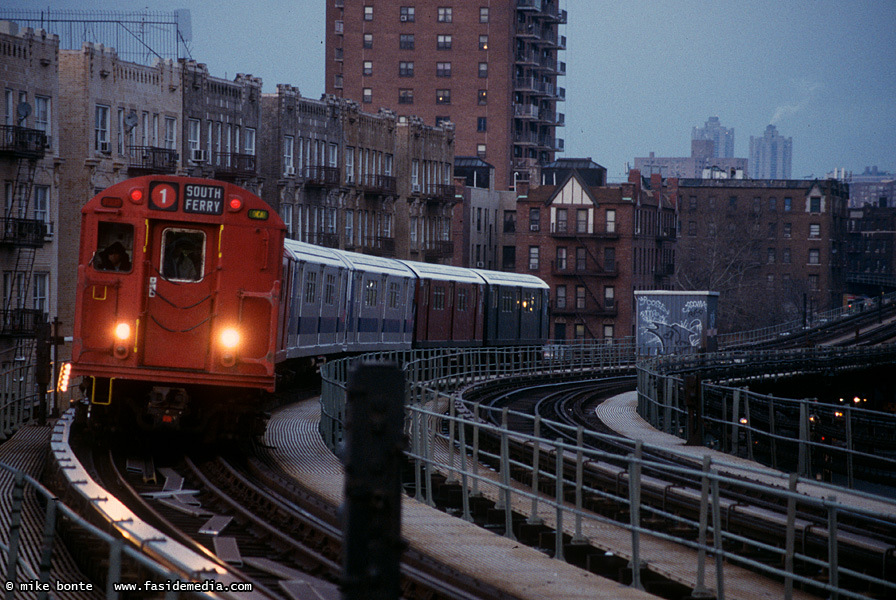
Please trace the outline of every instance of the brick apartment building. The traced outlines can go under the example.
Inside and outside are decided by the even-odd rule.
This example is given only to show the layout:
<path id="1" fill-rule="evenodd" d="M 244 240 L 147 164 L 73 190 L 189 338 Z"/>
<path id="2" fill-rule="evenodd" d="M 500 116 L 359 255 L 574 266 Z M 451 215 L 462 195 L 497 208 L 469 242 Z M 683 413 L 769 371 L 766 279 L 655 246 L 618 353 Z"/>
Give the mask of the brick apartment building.
<path id="1" fill-rule="evenodd" d="M 884 206 L 869 204 L 849 210 L 848 237 L 847 253 L 848 265 L 847 281 L 852 293 L 874 296 L 886 292 L 896 290 L 896 206 L 887 206 L 885 201 Z"/>
<path id="2" fill-rule="evenodd" d="M 565 63 L 558 60 L 559 52 L 565 49 L 565 38 L 559 32 L 568 15 L 558 8 L 557 0 L 505 0 L 480 4 L 449 0 L 388 0 L 364 3 L 328 0 L 326 16 L 326 93 L 356 100 L 366 107 L 388 107 L 400 114 L 416 114 L 431 126 L 447 120 L 456 124 L 457 155 L 478 156 L 495 166 L 495 189 L 509 189 L 517 178 L 528 178 L 532 166 L 552 161 L 556 151 L 563 151 L 563 140 L 556 137 L 556 131 L 566 120 L 556 109 L 565 96 L 565 90 L 557 85 L 558 77 L 565 74 Z"/>
<path id="3" fill-rule="evenodd" d="M 450 232 L 451 211 L 455 201 L 452 177 L 454 130 L 450 122 L 434 127 L 424 125 L 419 118 L 399 116 L 384 108 L 375 113 L 364 112 L 357 102 L 332 96 L 317 100 L 303 98 L 293 86 L 279 85 L 276 94 L 263 94 L 263 125 L 261 137 L 261 161 L 265 182 L 263 198 L 278 210 L 286 223 L 290 238 L 320 245 L 377 255 L 432 262 L 449 262 L 453 254 Z"/>
<path id="4" fill-rule="evenodd" d="M 59 292 L 56 283 L 59 257 L 68 250 L 61 244 L 54 228 L 61 221 L 57 211 L 59 196 L 58 178 L 61 162 L 59 152 L 59 42 L 57 37 L 40 30 L 19 27 L 12 22 L 0 22 L 0 60 L 5 91 L 3 122 L 0 131 L 0 178 L 3 182 L 3 207 L 0 241 L 0 268 L 3 274 L 3 303 L 0 308 L 0 365 L 5 367 L 23 353 L 26 340 L 35 338 L 37 325 L 47 313 L 51 321 L 58 313 Z"/>
<path id="5" fill-rule="evenodd" d="M 517 201 L 517 245 L 516 270 L 540 276 L 551 287 L 550 336 L 556 340 L 612 340 L 634 335 L 634 292 L 638 290 L 671 289 L 675 263 L 676 203 L 674 188 L 665 187 L 658 174 L 649 180 L 642 178 L 638 171 L 630 171 L 628 183 L 605 185 L 606 172 L 596 164 L 590 169 L 568 169 L 556 184 L 531 186 Z"/>
<path id="6" fill-rule="evenodd" d="M 792 180 L 682 179 L 676 183 L 680 199 L 680 232 L 677 247 L 676 285 L 678 289 L 719 291 L 720 327 L 722 331 L 744 330 L 767 326 L 803 317 L 804 311 L 817 312 L 840 306 L 845 292 L 848 187 L 834 179 L 812 181 Z"/>

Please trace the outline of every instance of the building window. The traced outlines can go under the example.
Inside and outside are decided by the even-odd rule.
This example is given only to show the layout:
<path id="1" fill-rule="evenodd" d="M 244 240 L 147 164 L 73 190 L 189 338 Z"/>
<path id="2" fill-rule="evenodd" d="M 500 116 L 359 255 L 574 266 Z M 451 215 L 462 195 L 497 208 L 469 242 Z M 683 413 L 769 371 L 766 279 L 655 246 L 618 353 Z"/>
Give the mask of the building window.
<path id="1" fill-rule="evenodd" d="M 734 210 L 737 208 L 737 197 L 735 196 L 730 196 L 729 198 L 728 205 L 729 209 Z"/>
<path id="2" fill-rule="evenodd" d="M 415 7 L 403 6 L 400 9 L 400 22 L 415 22 Z"/>
<path id="3" fill-rule="evenodd" d="M 555 232 L 559 233 L 563 233 L 567 232 L 568 228 L 568 212 L 566 208 L 557 208 L 555 213 L 556 219 L 555 228 Z"/>
<path id="4" fill-rule="evenodd" d="M 820 249 L 809 249 L 808 258 L 808 264 L 813 265 L 820 265 Z"/>
<path id="5" fill-rule="evenodd" d="M 611 273 L 616 271 L 615 251 L 615 247 L 604 247 L 604 271 Z"/>
<path id="6" fill-rule="evenodd" d="M 345 147 L 345 182 L 349 184 L 354 183 L 354 163 L 355 151 L 354 147 Z"/>
<path id="7" fill-rule="evenodd" d="M 695 196 L 690 196 L 689 199 L 689 210 L 694 212 L 697 208 L 697 197 Z"/>
<path id="8" fill-rule="evenodd" d="M 414 34 L 400 34 L 399 43 L 400 49 L 406 49 L 413 50 L 415 47 L 415 38 Z"/>
<path id="9" fill-rule="evenodd" d="M 768 228 L 767 237 L 771 238 L 775 238 L 776 236 L 777 224 L 776 222 L 771 222 L 769 223 L 768 224 Z"/>
<path id="10" fill-rule="evenodd" d="M 479 38 L 479 49 L 482 50 L 488 50 L 488 35 L 480 35 Z"/>
<path id="11" fill-rule="evenodd" d="M 477 156 L 480 158 L 485 159 L 486 157 L 486 144 L 482 143 L 478 144 L 477 145 Z"/>
<path id="12" fill-rule="evenodd" d="M 414 61 L 399 61 L 399 77 L 413 77 L 414 73 Z"/>
<path id="13" fill-rule="evenodd" d="M 369 33 L 365 33 L 363 36 L 363 48 L 368 49 L 373 49 L 373 34 Z"/>
<path id="14" fill-rule="evenodd" d="M 350 246 L 353 244 L 354 226 L 354 211 L 349 209 L 345 210 L 345 240 L 346 244 Z"/>
<path id="15" fill-rule="evenodd" d="M 450 7 L 438 7 L 437 12 L 437 21 L 444 23 L 449 23 L 453 21 L 453 9 Z"/>
<path id="16" fill-rule="evenodd" d="M 785 264 L 790 264 L 791 262 L 791 252 L 790 248 L 784 248 L 782 252 L 782 262 Z"/>
<path id="17" fill-rule="evenodd" d="M 767 251 L 767 263 L 770 264 L 774 264 L 776 259 L 776 253 L 775 248 L 768 248 Z"/>
<path id="18" fill-rule="evenodd" d="M 480 62 L 478 66 L 478 76 L 481 78 L 488 78 L 488 63 L 484 62 Z"/>
<path id="19" fill-rule="evenodd" d="M 587 264 L 587 258 L 586 249 L 583 247 L 576 247 L 576 262 L 575 269 L 578 271 L 582 271 L 586 270 Z"/>
<path id="20" fill-rule="evenodd" d="M 585 287 L 579 284 L 576 288 L 576 297 L 575 299 L 576 309 L 585 309 Z"/>
<path id="21" fill-rule="evenodd" d="M 588 219 L 589 209 L 576 209 L 576 233 L 588 233 L 589 227 Z"/>
<path id="22" fill-rule="evenodd" d="M 539 246 L 529 246 L 529 270 L 539 270 Z"/>
<path id="23" fill-rule="evenodd" d="M 556 268 L 561 271 L 566 270 L 567 266 L 567 247 L 557 247 L 556 252 Z"/>
<path id="24" fill-rule="evenodd" d="M 613 209 L 608 209 L 606 212 L 606 233 L 616 233 L 616 211 Z"/>
<path id="25" fill-rule="evenodd" d="M 34 219 L 45 223 L 49 223 L 49 186 L 35 185 L 34 188 Z"/>
<path id="26" fill-rule="evenodd" d="M 437 50 L 447 50 L 451 49 L 453 40 L 452 35 L 447 35 L 441 34 L 437 36 Z"/>
<path id="27" fill-rule="evenodd" d="M 110 118 L 110 107 L 103 105 L 96 105 L 95 110 L 95 150 L 106 153 L 111 152 L 109 144 Z"/>
<path id="28" fill-rule="evenodd" d="M 504 233 L 515 233 L 516 212 L 511 210 L 504 210 L 503 229 Z"/>
<path id="29" fill-rule="evenodd" d="M 372 21 L 373 19 L 373 6 L 364 6 L 364 10 L 363 19 L 365 21 Z"/>
<path id="30" fill-rule="evenodd" d="M 451 89 L 436 89 L 436 104 L 451 104 Z"/>
<path id="31" fill-rule="evenodd" d="M 810 290 L 815 291 L 819 291 L 819 275 L 815 274 L 809 274 L 808 278 Z"/>
<path id="32" fill-rule="evenodd" d="M 363 64 L 362 71 L 362 75 L 365 76 L 371 76 L 373 67 L 372 66 L 372 61 L 364 61 Z"/>
<path id="33" fill-rule="evenodd" d="M 414 95 L 413 94 L 413 89 L 399 89 L 399 96 L 398 100 L 399 104 L 413 104 Z"/>
<path id="34" fill-rule="evenodd" d="M 177 147 L 177 118 L 165 117 L 165 148 L 169 150 L 175 150 Z"/>
<path id="35" fill-rule="evenodd" d="M 814 223 L 809 225 L 809 238 L 811 239 L 820 237 L 820 224 Z"/>
<path id="36" fill-rule="evenodd" d="M 487 132 L 487 117 L 477 117 L 477 132 Z"/>
<path id="37" fill-rule="evenodd" d="M 614 325 L 610 324 L 605 324 L 603 327 L 603 335 L 604 339 L 608 341 L 614 339 Z"/>
<path id="38" fill-rule="evenodd" d="M 35 95 L 35 128 L 41 131 L 48 136 L 52 134 L 50 125 L 51 121 L 50 111 L 51 101 L 50 97 Z"/>
<path id="39" fill-rule="evenodd" d="M 363 88 L 362 93 L 362 101 L 365 103 L 371 103 L 372 101 L 372 88 Z"/>
<path id="40" fill-rule="evenodd" d="M 615 306 L 615 290 L 614 286 L 606 286 L 604 290 L 604 307 L 608 310 L 612 310 Z"/>
<path id="41" fill-rule="evenodd" d="M 436 116 L 435 119 L 435 126 L 438 127 L 442 125 L 443 123 L 450 122 L 450 116 L 444 115 L 440 116 Z"/>
<path id="42" fill-rule="evenodd" d="M 478 92 L 477 96 L 478 104 L 481 105 L 486 105 L 487 103 L 487 90 L 483 89 L 479 89 Z"/>
<path id="43" fill-rule="evenodd" d="M 558 285 L 556 289 L 556 297 L 555 305 L 556 303 L 556 308 L 561 309 L 566 308 L 567 298 L 567 289 L 565 285 Z"/>
<path id="44" fill-rule="evenodd" d="M 784 200 L 784 212 L 790 212 L 792 209 L 792 198 L 790 197 L 785 197 Z"/>
<path id="45" fill-rule="evenodd" d="M 821 213 L 821 197 L 816 196 L 812 196 L 810 199 L 810 213 Z"/>
<path id="46" fill-rule="evenodd" d="M 768 200 L 768 207 L 769 211 L 774 212 L 776 212 L 777 208 L 777 204 L 776 197 L 769 197 Z"/>
<path id="47" fill-rule="evenodd" d="M 696 236 L 697 230 L 697 225 L 696 221 L 689 221 L 688 224 L 688 235 L 692 237 Z"/>
<path id="48" fill-rule="evenodd" d="M 438 62 L 437 64 L 436 77 L 451 77 L 451 62 Z"/>
<path id="49" fill-rule="evenodd" d="M 792 224 L 790 223 L 784 223 L 783 226 L 783 237 L 786 238 L 791 238 L 792 236 Z"/>
<path id="50" fill-rule="evenodd" d="M 529 213 L 529 231 L 534 232 L 538 232 L 540 229 L 540 208 L 530 208 Z"/>
<path id="51" fill-rule="evenodd" d="M 256 130 L 253 128 L 245 128 L 244 144 L 243 149 L 244 149 L 244 153 L 250 156 L 255 156 L 256 152 Z"/>
<path id="52" fill-rule="evenodd" d="M 480 11 L 479 18 L 480 23 L 489 23 L 489 7 L 480 7 Z"/>

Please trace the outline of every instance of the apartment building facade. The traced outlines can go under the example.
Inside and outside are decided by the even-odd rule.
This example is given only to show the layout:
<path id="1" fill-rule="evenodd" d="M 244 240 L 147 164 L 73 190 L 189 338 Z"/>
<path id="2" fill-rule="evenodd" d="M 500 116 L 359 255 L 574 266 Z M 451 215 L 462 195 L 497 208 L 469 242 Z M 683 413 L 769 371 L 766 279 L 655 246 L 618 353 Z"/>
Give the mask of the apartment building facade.
<path id="1" fill-rule="evenodd" d="M 565 63 L 558 59 L 565 46 L 565 37 L 559 33 L 567 18 L 567 11 L 559 9 L 558 0 L 508 0 L 476 4 L 455 0 L 423 1 L 395 0 L 361 3 L 327 0 L 326 93 L 356 100 L 369 108 L 387 107 L 402 115 L 419 115 L 428 126 L 450 121 L 456 125 L 457 155 L 477 156 L 495 166 L 496 189 L 509 189 L 516 180 L 527 178 L 533 166 L 553 160 L 556 151 L 563 151 L 563 141 L 555 134 L 566 122 L 558 107 L 565 98 L 565 90 L 558 86 L 558 77 L 565 75 Z"/>
<path id="2" fill-rule="evenodd" d="M 44 31 L 18 27 L 15 23 L 3 21 L 0 25 L 0 58 L 3 68 L 0 74 L 4 91 L 3 123 L 0 127 L 0 177 L 3 183 L 3 209 L 0 233 L 0 267 L 2 271 L 3 299 L 0 315 L 0 363 L 4 366 L 24 355 L 24 344 L 36 337 L 39 324 L 58 317 L 59 290 L 56 284 L 60 247 L 56 227 L 61 219 L 57 211 L 60 195 L 59 170 L 62 163 L 59 153 L 59 43 L 57 37 Z"/>
<path id="3" fill-rule="evenodd" d="M 551 288 L 550 335 L 556 341 L 601 340 L 609 342 L 634 335 L 634 291 L 639 290 L 672 290 L 675 259 L 676 203 L 674 188 L 667 187 L 659 176 L 646 180 L 635 170 L 630 172 L 628 182 L 608 185 L 589 185 L 589 181 L 600 181 L 606 173 L 585 173 L 575 169 L 568 172 L 563 180 L 556 184 L 531 187 L 517 201 L 517 247 L 521 250 L 516 259 L 516 271 L 533 273 L 545 280 Z"/>
<path id="4" fill-rule="evenodd" d="M 679 289 L 719 291 L 720 329 L 724 331 L 746 330 L 784 322 L 839 306 L 846 290 L 848 186 L 833 179 L 809 181 L 784 180 L 681 179 L 676 184 L 681 201 L 676 282 Z"/>

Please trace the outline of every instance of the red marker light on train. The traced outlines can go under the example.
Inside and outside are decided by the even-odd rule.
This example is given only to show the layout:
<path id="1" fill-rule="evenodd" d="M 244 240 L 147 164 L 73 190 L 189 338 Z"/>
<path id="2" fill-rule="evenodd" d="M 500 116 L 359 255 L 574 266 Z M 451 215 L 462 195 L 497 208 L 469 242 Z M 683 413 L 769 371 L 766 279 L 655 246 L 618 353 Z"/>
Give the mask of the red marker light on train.
<path id="1" fill-rule="evenodd" d="M 135 203 L 141 203 L 143 199 L 143 190 L 139 188 L 131 189 L 129 196 L 131 201 Z"/>
<path id="2" fill-rule="evenodd" d="M 102 207 L 109 208 L 121 208 L 123 205 L 123 200 L 119 197 L 114 197 L 106 196 L 102 197 L 100 202 Z"/>
<path id="3" fill-rule="evenodd" d="M 242 207 L 242 199 L 238 197 L 231 197 L 229 201 L 228 206 L 231 211 L 239 211 Z"/>

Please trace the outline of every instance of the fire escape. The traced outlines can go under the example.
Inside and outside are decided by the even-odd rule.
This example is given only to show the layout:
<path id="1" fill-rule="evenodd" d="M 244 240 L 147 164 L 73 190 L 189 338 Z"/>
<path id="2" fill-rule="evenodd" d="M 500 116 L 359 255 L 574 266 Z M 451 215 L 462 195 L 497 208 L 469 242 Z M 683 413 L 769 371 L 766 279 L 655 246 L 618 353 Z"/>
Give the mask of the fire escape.
<path id="1" fill-rule="evenodd" d="M 573 293 L 572 297 L 568 297 L 565 308 L 555 307 L 552 311 L 554 315 L 565 315 L 571 317 L 574 323 L 582 324 L 590 339 L 601 339 L 591 326 L 594 318 L 612 318 L 617 316 L 618 311 L 615 297 L 611 302 L 593 289 L 604 280 L 617 278 L 619 274 L 618 263 L 615 259 L 608 265 L 605 256 L 603 263 L 595 251 L 597 247 L 594 243 L 599 239 L 618 240 L 618 233 L 580 233 L 577 226 L 568 229 L 565 222 L 559 222 L 552 226 L 551 236 L 556 239 L 568 239 L 575 242 L 572 256 L 568 256 L 562 265 L 552 261 L 552 275 L 566 278 L 574 283 L 572 287 Z M 575 292 L 579 288 L 584 289 L 585 297 L 580 299 Z M 582 257 L 577 254 L 578 248 L 584 250 Z"/>
<path id="2" fill-rule="evenodd" d="M 3 124 L 0 128 L 0 161 L 6 164 L 14 164 L 15 178 L 12 184 L 12 196 L 8 199 L 3 216 L 0 247 L 7 258 L 5 264 L 13 267 L 7 270 L 0 326 L 0 336 L 16 339 L 16 358 L 25 358 L 29 356 L 40 326 L 45 319 L 41 310 L 27 307 L 32 278 L 36 250 L 43 246 L 47 232 L 46 223 L 41 219 L 28 218 L 29 205 L 38 161 L 44 156 L 48 140 L 44 131 Z M 28 105 L 20 106 L 19 115 L 22 120 L 27 117 Z"/>

